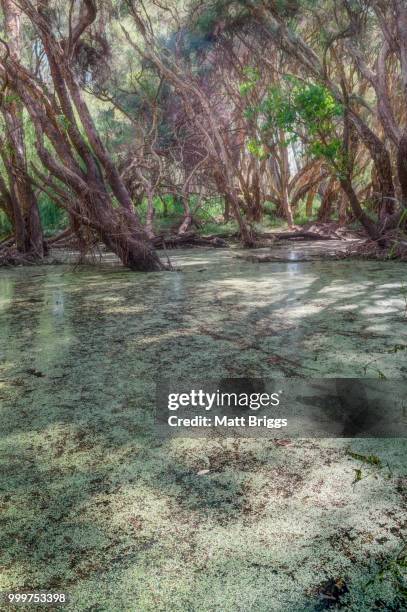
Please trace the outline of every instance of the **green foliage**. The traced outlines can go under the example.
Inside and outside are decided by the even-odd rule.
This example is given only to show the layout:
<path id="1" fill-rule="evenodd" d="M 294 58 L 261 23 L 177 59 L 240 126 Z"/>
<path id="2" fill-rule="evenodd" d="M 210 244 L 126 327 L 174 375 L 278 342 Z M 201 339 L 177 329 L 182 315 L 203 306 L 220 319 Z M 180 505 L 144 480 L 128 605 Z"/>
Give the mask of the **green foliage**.
<path id="1" fill-rule="evenodd" d="M 207 35 L 211 34 L 215 28 L 218 21 L 221 18 L 227 3 L 223 0 L 218 0 L 211 3 L 206 6 L 204 11 L 202 11 L 195 23 L 195 27 L 198 33 L 202 34 Z"/>
<path id="2" fill-rule="evenodd" d="M 46 236 L 54 234 L 54 233 L 67 227 L 68 221 L 67 215 L 65 211 L 57 207 L 49 197 L 44 194 L 42 194 L 39 199 L 39 209 L 42 226 Z M 12 227 L 10 221 L 3 211 L 0 211 L 0 239 L 7 236 L 12 232 Z"/>
<path id="3" fill-rule="evenodd" d="M 199 205 L 196 196 L 190 196 L 189 203 L 193 217 L 198 223 L 199 227 L 197 228 L 201 234 L 218 234 L 233 233 L 237 231 L 237 223 L 233 220 L 227 223 L 223 223 L 224 202 L 222 197 L 212 197 L 207 199 L 203 205 Z M 184 214 L 184 208 L 181 199 L 170 195 L 165 195 L 154 199 L 155 218 L 154 225 L 156 232 L 171 232 L 181 221 Z M 145 222 L 147 210 L 147 201 L 145 198 L 136 209 L 142 221 Z"/>
<path id="4" fill-rule="evenodd" d="M 245 67 L 243 71 L 244 76 L 244 80 L 240 84 L 239 88 L 239 92 L 241 96 L 246 96 L 255 89 L 257 83 L 260 79 L 260 73 L 258 69 L 253 67 Z"/>
<path id="5" fill-rule="evenodd" d="M 286 134 L 285 143 L 287 145 L 301 139 L 308 147 L 309 152 L 312 156 L 325 159 L 334 166 L 340 169 L 344 165 L 345 161 L 341 139 L 336 134 L 338 125 L 343 115 L 343 106 L 337 102 L 326 88 L 318 84 L 306 84 L 291 76 L 286 76 L 282 85 L 270 87 L 264 99 L 256 106 L 249 106 L 246 110 L 245 116 L 249 120 L 256 123 L 262 133 L 264 142 L 274 138 L 277 130 L 281 130 Z M 251 153 L 259 157 L 260 143 L 250 142 L 248 148 Z M 255 86 L 255 80 L 244 80 L 245 92 Z"/>
<path id="6" fill-rule="evenodd" d="M 58 124 L 63 131 L 67 131 L 69 129 L 70 125 L 70 123 L 68 119 L 65 115 L 61 114 L 57 116 L 57 120 Z"/>
<path id="7" fill-rule="evenodd" d="M 303 225 L 311 221 L 316 221 L 317 217 L 321 204 L 321 199 L 319 195 L 316 195 L 314 198 L 312 208 L 312 214 L 310 218 L 307 214 L 306 198 L 300 200 L 300 201 L 296 207 L 294 214 L 294 220 L 296 225 Z"/>
<path id="8" fill-rule="evenodd" d="M 8 218 L 2 210 L 0 210 L 0 239 L 7 236 L 9 234 L 10 234 L 12 229 L 11 224 Z"/>
<path id="9" fill-rule="evenodd" d="M 373 585 L 376 582 L 381 583 L 379 582 L 391 583 L 397 592 L 396 605 L 393 609 L 398 610 L 406 609 L 407 605 L 407 589 L 406 585 L 407 565 L 407 546 L 404 544 L 397 556 L 384 563 L 378 573 L 371 579 L 367 582 L 366 587 Z"/>
<path id="10" fill-rule="evenodd" d="M 47 195 L 42 194 L 39 201 L 39 209 L 41 220 L 45 235 L 51 235 L 57 231 L 64 229 L 68 223 L 67 215 L 65 211 L 57 207 Z"/>
<path id="11" fill-rule="evenodd" d="M 298 129 L 305 126 L 308 132 L 313 135 L 329 134 L 335 124 L 334 121 L 343 115 L 343 107 L 336 102 L 328 90 L 319 84 L 304 84 L 291 77 L 286 77 L 286 81 L 291 87 L 287 90 L 275 85 L 270 88 L 267 96 L 260 106 L 260 110 L 266 118 L 266 127 L 279 127 L 298 136 Z"/>
<path id="12" fill-rule="evenodd" d="M 277 128 L 294 132 L 295 130 L 297 115 L 295 107 L 289 95 L 287 96 L 281 88 L 276 86 L 273 86 L 269 88 L 268 94 L 259 107 L 259 111 L 263 116 L 265 121 L 263 125 L 263 130 L 267 131 L 268 130 Z"/>
<path id="13" fill-rule="evenodd" d="M 14 93 L 8 93 L 4 95 L 3 99 L 3 103 L 6 105 L 10 105 L 18 102 L 20 99 L 18 95 Z"/>
<path id="14" fill-rule="evenodd" d="M 311 131 L 317 133 L 328 130 L 332 125 L 332 120 L 343 115 L 343 107 L 335 101 L 331 94 L 327 89 L 320 85 L 311 84 L 306 86 L 297 85 L 294 91 L 294 106 L 297 114 L 304 122 Z"/>
<path id="15" fill-rule="evenodd" d="M 354 469 L 355 475 L 354 479 L 352 484 L 355 484 L 361 480 L 362 480 L 363 476 L 362 470 L 358 468 L 356 469 Z"/>
<path id="16" fill-rule="evenodd" d="M 250 139 L 247 144 L 247 150 L 254 156 L 261 160 L 266 158 L 268 155 L 266 148 L 261 142 L 255 139 Z"/>
<path id="17" fill-rule="evenodd" d="M 317 140 L 311 143 L 309 149 L 311 154 L 316 157 L 320 158 L 324 158 L 333 163 L 337 160 L 339 160 L 342 152 L 342 141 L 338 138 L 333 138 L 329 143 L 323 142 Z"/>

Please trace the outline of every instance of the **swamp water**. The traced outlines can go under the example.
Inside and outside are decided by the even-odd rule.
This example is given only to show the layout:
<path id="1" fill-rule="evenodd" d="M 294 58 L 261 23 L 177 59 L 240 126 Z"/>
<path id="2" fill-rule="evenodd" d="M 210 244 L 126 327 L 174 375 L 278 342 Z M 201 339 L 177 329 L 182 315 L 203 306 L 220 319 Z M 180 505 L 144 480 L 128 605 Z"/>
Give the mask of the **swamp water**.
<path id="1" fill-rule="evenodd" d="M 73 268 L 65 265 L 0 270 L 1 541 L 1 590 L 14 588 L 59 589 L 71 594 L 71 610 L 223 610 L 296 611 L 326 609 L 330 580 L 343 581 L 343 609 L 359 611 L 402 605 L 403 527 L 405 520 L 405 440 L 288 440 L 278 445 L 273 438 L 257 440 L 163 440 L 156 437 L 148 417 L 154 405 L 154 382 L 161 377 L 328 377 L 405 378 L 407 373 L 407 292 L 405 263 L 349 260 L 282 263 L 255 263 L 236 258 L 237 250 L 199 250 L 170 252 L 176 272 L 135 274 L 111 264 Z"/>

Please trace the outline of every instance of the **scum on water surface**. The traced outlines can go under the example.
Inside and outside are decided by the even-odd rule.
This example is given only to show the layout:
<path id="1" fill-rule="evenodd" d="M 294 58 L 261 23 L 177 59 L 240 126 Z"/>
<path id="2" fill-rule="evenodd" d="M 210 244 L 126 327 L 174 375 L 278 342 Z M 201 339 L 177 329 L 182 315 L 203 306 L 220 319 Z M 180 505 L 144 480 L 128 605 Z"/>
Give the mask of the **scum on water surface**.
<path id="1" fill-rule="evenodd" d="M 155 381 L 159 376 L 284 377 L 369 377 L 404 378 L 407 374 L 405 268 L 404 263 L 343 260 L 261 264 L 236 258 L 236 251 L 193 250 L 170 255 L 179 271 L 136 275 L 110 263 L 84 267 L 54 266 L 9 269 L 0 271 L 1 508 L 2 512 L 0 589 L 52 588 L 69 592 L 71 609 L 210 610 L 322 610 L 328 581 L 341 580 L 346 584 L 341 602 L 345 610 L 371 610 L 374 605 L 400 606 L 402 588 L 406 450 L 405 440 L 292 440 L 281 446 L 272 439 L 231 440 L 157 439 L 152 426 Z"/>

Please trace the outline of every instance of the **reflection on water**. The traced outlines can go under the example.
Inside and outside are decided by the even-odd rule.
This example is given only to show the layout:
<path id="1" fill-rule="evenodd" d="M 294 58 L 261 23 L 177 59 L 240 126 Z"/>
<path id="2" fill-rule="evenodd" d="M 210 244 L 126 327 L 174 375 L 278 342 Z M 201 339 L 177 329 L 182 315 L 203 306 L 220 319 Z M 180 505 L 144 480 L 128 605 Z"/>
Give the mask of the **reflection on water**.
<path id="1" fill-rule="evenodd" d="M 198 376 L 212 372 L 218 376 L 287 376 L 295 374 L 306 376 L 377 376 L 378 370 L 392 376 L 405 376 L 403 361 L 390 348 L 405 341 L 404 299 L 400 288 L 406 265 L 400 263 L 337 261 L 294 262 L 295 258 L 307 251 L 302 247 L 285 252 L 294 263 L 251 263 L 235 258 L 235 251 L 194 250 L 171 252 L 172 263 L 181 271 L 147 274 L 135 274 L 114 265 L 82 267 L 74 271 L 66 266 L 9 269 L 0 271 L 0 332 L 2 363 L 6 376 L 12 376 L 33 366 L 46 375 L 64 372 L 64 380 L 70 378 L 76 368 L 92 387 L 99 375 L 126 388 L 136 385 L 135 373 L 152 380 L 163 371 L 178 377 L 192 371 Z"/>
<path id="2" fill-rule="evenodd" d="M 22 372 L 30 364 L 47 373 L 78 366 L 86 379 L 89 371 L 102 374 L 102 363 L 114 380 L 127 386 L 134 370 L 152 379 L 163 371 L 181 376 L 192 370 L 196 375 L 207 374 L 242 376 L 292 375 L 295 371 L 302 375 L 343 376 L 377 375 L 377 368 L 395 376 L 404 376 L 403 361 L 387 350 L 405 339 L 404 299 L 400 288 L 406 265 L 394 263 L 331 261 L 256 264 L 237 259 L 233 251 L 192 250 L 172 252 L 172 262 L 181 271 L 150 274 L 135 274 L 116 266 L 86 267 L 75 270 L 65 266 L 50 266 L 1 270 L 0 276 L 1 345 L 8 376 L 13 370 Z M 380 360 L 376 370 L 369 366 L 366 372 L 367 352 Z M 288 253 L 291 259 L 298 255 L 298 249 Z"/>

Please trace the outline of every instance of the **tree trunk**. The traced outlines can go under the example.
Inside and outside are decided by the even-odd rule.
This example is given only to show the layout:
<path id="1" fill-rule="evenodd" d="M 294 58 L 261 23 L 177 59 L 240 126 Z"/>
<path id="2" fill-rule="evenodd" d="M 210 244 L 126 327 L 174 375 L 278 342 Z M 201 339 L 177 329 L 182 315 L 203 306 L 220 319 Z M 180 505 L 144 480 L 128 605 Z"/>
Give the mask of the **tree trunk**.
<path id="1" fill-rule="evenodd" d="M 338 217 L 339 225 L 342 226 L 346 225 L 347 219 L 347 200 L 345 196 L 345 194 L 341 194 L 341 197 L 339 198 L 338 211 Z"/>
<path id="2" fill-rule="evenodd" d="M 178 235 L 182 235 L 186 233 L 191 226 L 192 224 L 192 218 L 191 214 L 186 213 L 184 216 L 183 220 L 178 230 Z"/>
<path id="3" fill-rule="evenodd" d="M 183 220 L 178 230 L 178 235 L 182 235 L 187 232 L 192 224 L 192 215 L 189 203 L 189 193 L 188 188 L 182 193 L 182 202 L 184 210 L 184 215 Z"/>
<path id="4" fill-rule="evenodd" d="M 395 194 L 390 156 L 388 151 L 383 143 L 357 115 L 351 113 L 351 118 L 361 138 L 371 154 L 375 168 L 377 179 L 379 184 L 381 203 L 380 201 L 379 216 L 383 221 L 387 216 L 391 216 L 395 210 Z"/>
<path id="5" fill-rule="evenodd" d="M 239 201 L 236 193 L 232 192 L 226 195 L 226 199 L 227 198 L 233 211 L 234 216 L 238 224 L 240 237 L 242 242 L 245 247 L 252 248 L 255 242 L 252 230 L 249 224 L 241 213 Z"/>
<path id="6" fill-rule="evenodd" d="M 324 192 L 322 202 L 320 208 L 318 212 L 318 221 L 325 222 L 329 221 L 331 215 L 333 200 L 335 195 L 334 190 L 335 179 L 331 178 L 328 183 Z"/>
<path id="7" fill-rule="evenodd" d="M 154 204 L 153 197 L 153 193 L 149 190 L 147 190 L 147 207 L 146 224 L 145 228 L 147 236 L 151 239 L 155 237 L 153 225 L 155 214 Z"/>
<path id="8" fill-rule="evenodd" d="M 166 218 L 168 217 L 168 204 L 167 199 L 165 196 L 160 198 L 162 202 L 163 208 L 163 217 Z"/>
<path id="9" fill-rule="evenodd" d="M 285 141 L 284 133 L 280 130 L 280 143 L 279 147 L 280 157 L 281 195 L 281 200 L 283 212 L 289 227 L 293 227 L 294 223 L 292 209 L 289 197 L 289 186 L 290 174 L 288 154 L 288 150 Z"/>
<path id="10" fill-rule="evenodd" d="M 404 209 L 407 209 L 407 132 L 404 132 L 400 140 L 397 152 L 397 162 L 398 176 L 400 185 L 402 205 Z"/>
<path id="11" fill-rule="evenodd" d="M 7 154 L 3 154 L 3 158 L 9 178 L 9 188 L 12 206 L 12 216 L 17 249 L 22 253 L 41 258 L 44 254 L 44 242 L 38 206 L 29 175 L 28 175 L 22 115 L 23 108 L 21 102 L 12 90 L 7 88 L 2 107 L 2 111 L 5 123 L 8 147 Z M 21 10 L 12 0 L 2 0 L 5 30 L 10 56 L 19 62 L 21 54 L 21 41 L 20 32 Z"/>
<path id="12" fill-rule="evenodd" d="M 285 218 L 289 227 L 293 227 L 294 223 L 294 220 L 291 206 L 287 189 L 285 186 L 282 193 L 282 207 Z"/>
<path id="13" fill-rule="evenodd" d="M 165 269 L 158 256 L 151 241 L 147 237 L 145 230 L 140 225 L 138 219 L 132 212 L 122 208 L 112 208 L 106 205 L 102 198 L 98 201 L 94 200 L 87 205 L 87 210 L 92 213 L 87 222 L 107 248 L 117 255 L 124 265 L 134 271 L 157 271 Z"/>
<path id="14" fill-rule="evenodd" d="M 359 202 L 349 177 L 341 177 L 340 182 L 341 186 L 347 197 L 352 210 L 357 220 L 362 224 L 370 238 L 373 240 L 378 240 L 380 236 L 377 226 L 363 210 Z"/>
<path id="15" fill-rule="evenodd" d="M 214 176 L 218 190 L 224 197 L 233 213 L 233 215 L 238 224 L 240 237 L 243 245 L 249 248 L 253 247 L 255 242 L 252 230 L 249 224 L 242 213 L 238 196 L 235 189 L 229 186 L 233 183 L 228 176 L 225 177 L 217 168 L 214 172 Z"/>
<path id="16" fill-rule="evenodd" d="M 223 214 L 224 219 L 224 223 L 228 223 L 230 220 L 230 204 L 228 199 L 226 198 L 225 197 L 224 208 L 224 216 Z"/>
<path id="17" fill-rule="evenodd" d="M 164 269 L 133 207 L 130 196 L 106 148 L 100 138 L 71 66 L 72 59 L 67 39 L 63 44 L 55 37 L 53 25 L 47 12 L 37 10 L 34 5 L 25 0 L 20 3 L 29 17 L 37 27 L 47 59 L 55 93 L 51 96 L 47 85 L 21 65 L 18 56 L 4 55 L 0 59 L 0 65 L 11 91 L 19 96 L 28 111 L 35 130 L 37 154 L 48 174 L 34 165 L 36 176 L 41 182 L 41 188 L 74 217 L 79 226 L 90 228 L 92 234 L 104 242 L 106 246 L 118 255 L 124 265 L 134 270 L 147 271 Z M 93 21 L 96 13 L 96 4 L 91 0 L 85 4 L 95 10 L 79 17 L 80 23 L 73 26 L 75 45 L 80 36 Z M 61 128 L 61 118 L 65 122 Z M 45 137 L 49 141 L 45 147 Z"/>
<path id="18" fill-rule="evenodd" d="M 310 218 L 312 217 L 313 209 L 313 204 L 316 192 L 316 189 L 311 189 L 308 194 L 306 202 L 306 215 L 309 219 Z"/>

